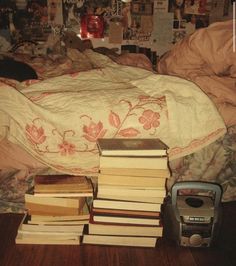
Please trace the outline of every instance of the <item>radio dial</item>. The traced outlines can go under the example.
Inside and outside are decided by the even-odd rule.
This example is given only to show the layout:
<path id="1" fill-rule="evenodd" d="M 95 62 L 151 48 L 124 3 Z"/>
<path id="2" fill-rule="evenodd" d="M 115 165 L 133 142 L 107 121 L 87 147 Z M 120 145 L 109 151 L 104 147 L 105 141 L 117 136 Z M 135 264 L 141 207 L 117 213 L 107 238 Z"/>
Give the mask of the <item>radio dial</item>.
<path id="1" fill-rule="evenodd" d="M 189 238 L 189 242 L 191 246 L 195 246 L 196 247 L 201 245 L 202 243 L 202 236 L 198 234 L 194 234 Z"/>

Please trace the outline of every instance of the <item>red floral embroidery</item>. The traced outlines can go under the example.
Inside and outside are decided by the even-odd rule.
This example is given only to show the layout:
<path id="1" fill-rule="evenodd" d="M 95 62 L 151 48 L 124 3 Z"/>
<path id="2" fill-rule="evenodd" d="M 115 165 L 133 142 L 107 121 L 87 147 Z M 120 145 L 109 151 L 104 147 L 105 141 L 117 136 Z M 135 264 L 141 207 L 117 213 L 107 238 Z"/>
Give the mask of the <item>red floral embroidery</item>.
<path id="1" fill-rule="evenodd" d="M 119 135 L 125 137 L 135 137 L 139 134 L 141 133 L 136 129 L 134 128 L 125 128 L 127 129 L 120 130 L 118 134 Z"/>
<path id="2" fill-rule="evenodd" d="M 66 141 L 64 141 L 60 144 L 58 144 L 58 146 L 60 150 L 61 155 L 65 156 L 68 155 L 72 155 L 76 152 L 75 149 L 76 148 L 75 145 Z"/>
<path id="3" fill-rule="evenodd" d="M 26 127 L 26 135 L 29 141 L 30 141 L 34 144 L 42 144 L 46 139 L 46 137 L 44 133 L 44 129 L 41 127 L 39 127 L 39 128 L 34 125 L 31 125 L 31 126 L 27 124 Z"/>
<path id="4" fill-rule="evenodd" d="M 151 110 L 145 110 L 142 115 L 139 119 L 139 122 L 143 124 L 144 124 L 143 127 L 146 130 L 148 130 L 152 128 L 153 127 L 155 128 L 159 126 L 160 124 L 159 120 L 160 116 L 158 112 L 154 112 Z"/>
<path id="5" fill-rule="evenodd" d="M 107 130 L 103 129 L 103 125 L 101 121 L 100 120 L 97 124 L 93 122 L 91 122 L 89 126 L 84 126 L 83 128 L 83 132 L 86 134 L 82 135 L 89 141 L 94 142 L 99 138 L 102 138 L 105 134 Z"/>
<path id="6" fill-rule="evenodd" d="M 111 125 L 116 128 L 117 128 L 119 127 L 121 123 L 119 115 L 115 113 L 112 111 L 111 111 L 109 115 L 109 121 L 110 125 Z"/>

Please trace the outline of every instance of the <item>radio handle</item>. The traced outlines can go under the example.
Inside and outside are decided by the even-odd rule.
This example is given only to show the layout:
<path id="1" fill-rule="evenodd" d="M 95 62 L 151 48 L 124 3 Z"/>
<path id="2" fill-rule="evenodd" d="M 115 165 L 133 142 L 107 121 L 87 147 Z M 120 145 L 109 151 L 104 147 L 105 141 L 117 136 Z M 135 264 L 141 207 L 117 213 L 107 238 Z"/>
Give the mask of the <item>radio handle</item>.
<path id="1" fill-rule="evenodd" d="M 207 182 L 195 181 L 182 181 L 174 184 L 171 189 L 171 200 L 173 208 L 177 203 L 177 192 L 181 189 L 196 189 L 213 191 L 215 194 L 214 206 L 215 208 L 219 206 L 221 200 L 222 190 L 221 186 L 219 184 Z"/>

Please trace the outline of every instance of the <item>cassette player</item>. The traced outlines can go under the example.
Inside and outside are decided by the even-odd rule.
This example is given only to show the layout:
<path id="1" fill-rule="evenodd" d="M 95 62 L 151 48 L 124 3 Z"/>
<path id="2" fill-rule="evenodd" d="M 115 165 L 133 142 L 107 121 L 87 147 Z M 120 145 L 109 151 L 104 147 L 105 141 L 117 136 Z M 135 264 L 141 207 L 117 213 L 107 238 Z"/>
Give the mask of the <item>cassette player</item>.
<path id="1" fill-rule="evenodd" d="M 173 185 L 171 189 L 171 196 L 166 199 L 163 206 L 163 236 L 169 238 L 174 239 L 180 246 L 203 247 L 208 247 L 214 244 L 217 237 L 220 225 L 221 215 L 221 200 L 222 190 L 220 185 L 214 183 L 200 182 L 195 181 L 189 182 L 179 182 Z M 181 195 L 181 191 L 185 190 L 197 191 L 197 195 Z M 208 192 L 207 195 L 198 195 L 200 191 Z"/>

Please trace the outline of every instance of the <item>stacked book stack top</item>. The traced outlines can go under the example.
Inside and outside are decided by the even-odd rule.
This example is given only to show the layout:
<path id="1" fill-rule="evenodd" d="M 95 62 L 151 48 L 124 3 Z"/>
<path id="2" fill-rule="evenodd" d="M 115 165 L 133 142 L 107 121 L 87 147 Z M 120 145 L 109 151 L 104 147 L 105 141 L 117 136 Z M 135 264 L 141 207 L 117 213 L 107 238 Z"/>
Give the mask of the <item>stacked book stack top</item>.
<path id="1" fill-rule="evenodd" d="M 154 247 L 158 238 L 162 236 L 161 211 L 161 206 L 166 195 L 166 179 L 170 177 L 170 172 L 168 166 L 167 146 L 161 141 L 157 139 L 98 139 L 97 143 L 100 154 L 100 171 L 98 177 L 97 195 L 94 199 L 90 217 L 88 234 L 84 235 L 82 242 L 92 244 L 101 244 L 122 245 Z"/>
<path id="2" fill-rule="evenodd" d="M 81 238 L 84 230 L 84 226 L 89 223 L 90 213 L 88 202 L 92 200 L 93 196 L 93 187 L 91 182 L 87 177 L 83 176 L 57 175 L 39 175 L 34 177 L 34 187 L 25 194 L 25 201 L 26 213 L 18 229 L 15 241 L 18 244 L 70 244 L 77 245 L 81 243 Z"/>

